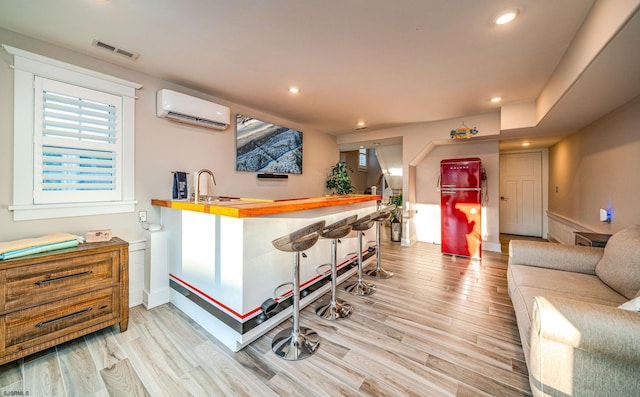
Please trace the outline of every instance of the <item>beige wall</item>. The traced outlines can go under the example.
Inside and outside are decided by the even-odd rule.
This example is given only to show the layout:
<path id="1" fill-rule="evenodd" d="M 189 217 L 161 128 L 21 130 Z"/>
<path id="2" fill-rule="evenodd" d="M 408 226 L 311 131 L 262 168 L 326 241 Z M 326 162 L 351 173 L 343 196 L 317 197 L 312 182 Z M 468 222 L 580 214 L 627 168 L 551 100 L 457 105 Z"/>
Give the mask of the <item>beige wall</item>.
<path id="1" fill-rule="evenodd" d="M 193 173 L 202 167 L 214 171 L 217 183 L 214 194 L 245 197 L 275 198 L 306 197 L 325 194 L 324 181 L 332 165 L 338 161 L 339 153 L 335 137 L 315 131 L 311 127 L 275 117 L 256 110 L 180 86 L 159 78 L 135 72 L 125 68 L 0 29 L 0 42 L 45 56 L 142 84 L 143 88 L 137 92 L 136 113 L 135 191 L 138 204 L 135 212 L 114 215 L 77 217 L 47 220 L 14 222 L 7 207 L 12 204 L 13 166 L 13 73 L 6 63 L 0 61 L 0 241 L 31 237 L 57 231 L 84 234 L 87 230 L 99 228 L 112 228 L 113 234 L 129 241 L 142 240 L 145 234 L 137 221 L 137 211 L 146 210 L 150 222 L 160 222 L 160 210 L 150 204 L 152 198 L 171 198 L 172 170 L 178 170 Z M 215 131 L 171 122 L 155 117 L 156 91 L 162 88 L 168 88 L 201 97 L 230 107 L 232 114 L 243 113 L 303 131 L 303 175 L 290 175 L 288 180 L 258 181 L 255 173 L 235 172 L 235 135 L 233 126 L 224 131 Z"/>
<path id="2" fill-rule="evenodd" d="M 452 158 L 479 157 L 487 174 L 487 181 L 483 191 L 483 226 L 482 230 L 484 249 L 499 251 L 499 153 L 498 142 L 472 142 L 460 145 L 446 145 L 438 146 L 416 166 L 416 203 L 418 210 L 416 217 L 416 229 L 419 233 L 418 240 L 427 242 L 440 243 L 440 192 L 437 186 L 440 174 L 440 160 Z"/>
<path id="3" fill-rule="evenodd" d="M 640 96 L 580 131 L 568 137 L 550 148 L 549 157 L 549 211 L 588 230 L 604 233 L 613 233 L 629 225 L 640 224 L 640 156 Z M 611 207 L 613 211 L 613 220 L 611 224 L 599 222 L 599 209 Z"/>
<path id="4" fill-rule="evenodd" d="M 416 206 L 417 212 L 414 220 L 408 215 L 407 231 L 403 233 L 403 245 L 409 245 L 417 240 L 424 241 L 439 241 L 439 205 L 429 199 L 428 189 L 434 189 L 439 171 L 439 159 L 449 157 L 476 156 L 481 158 L 489 176 L 489 192 L 490 200 L 486 206 L 485 244 L 484 249 L 499 251 L 499 203 L 497 198 L 499 194 L 499 158 L 498 139 L 500 132 L 500 114 L 496 112 L 440 121 L 416 124 L 388 129 L 342 135 L 338 137 L 338 144 L 349 144 L 358 142 L 379 140 L 402 137 L 403 185 L 404 202 L 410 201 L 410 207 Z M 478 137 L 451 142 L 449 135 L 449 131 L 456 128 L 462 124 L 479 129 Z M 431 236 L 436 236 L 438 240 L 432 240 Z M 437 149 L 439 154 L 433 154 Z M 439 156 L 444 153 L 444 157 Z"/>
<path id="5" fill-rule="evenodd" d="M 376 185 L 379 190 L 381 183 L 378 182 L 382 173 L 381 167 L 375 153 L 375 149 L 368 149 L 368 174 L 367 185 L 372 186 Z"/>
<path id="6" fill-rule="evenodd" d="M 341 153 L 345 156 L 347 164 L 350 166 L 354 173 L 349 173 L 350 178 L 353 186 L 354 186 L 354 193 L 362 194 L 367 187 L 368 179 L 368 171 L 358 171 L 359 157 L 359 151 L 348 151 Z"/>

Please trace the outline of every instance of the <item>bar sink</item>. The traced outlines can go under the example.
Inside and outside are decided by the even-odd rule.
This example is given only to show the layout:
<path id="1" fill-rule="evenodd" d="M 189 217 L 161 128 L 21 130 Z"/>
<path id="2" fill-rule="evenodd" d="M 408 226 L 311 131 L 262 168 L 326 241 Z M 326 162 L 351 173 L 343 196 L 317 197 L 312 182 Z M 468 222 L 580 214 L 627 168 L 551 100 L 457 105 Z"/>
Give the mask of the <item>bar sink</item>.
<path id="1" fill-rule="evenodd" d="M 235 198 L 222 196 L 220 196 L 200 195 L 198 203 L 210 203 L 223 202 L 236 201 L 239 199 Z M 191 199 L 190 197 L 189 202 L 194 203 L 195 203 L 195 197 L 192 193 Z"/>

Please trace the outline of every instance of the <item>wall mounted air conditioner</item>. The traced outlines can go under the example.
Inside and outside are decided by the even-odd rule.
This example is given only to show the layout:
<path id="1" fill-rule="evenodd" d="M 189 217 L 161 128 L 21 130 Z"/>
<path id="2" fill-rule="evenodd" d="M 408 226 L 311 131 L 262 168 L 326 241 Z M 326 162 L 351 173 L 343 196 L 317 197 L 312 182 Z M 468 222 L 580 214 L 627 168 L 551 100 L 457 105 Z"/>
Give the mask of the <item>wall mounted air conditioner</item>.
<path id="1" fill-rule="evenodd" d="M 164 118 L 213 129 L 223 130 L 230 126 L 230 110 L 228 107 L 167 89 L 162 89 L 157 92 L 157 117 Z"/>

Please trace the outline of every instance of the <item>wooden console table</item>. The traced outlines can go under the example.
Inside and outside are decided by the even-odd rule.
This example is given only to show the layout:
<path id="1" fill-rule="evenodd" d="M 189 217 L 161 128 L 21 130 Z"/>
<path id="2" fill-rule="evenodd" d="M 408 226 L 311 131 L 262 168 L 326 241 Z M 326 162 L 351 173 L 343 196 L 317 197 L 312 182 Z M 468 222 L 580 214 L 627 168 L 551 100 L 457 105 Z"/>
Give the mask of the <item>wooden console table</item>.
<path id="1" fill-rule="evenodd" d="M 108 242 L 88 243 L 71 248 L 12 259 L 0 262 L 0 365 L 118 323 L 122 332 L 126 331 L 129 317 L 128 298 L 128 243 L 117 237 Z"/>

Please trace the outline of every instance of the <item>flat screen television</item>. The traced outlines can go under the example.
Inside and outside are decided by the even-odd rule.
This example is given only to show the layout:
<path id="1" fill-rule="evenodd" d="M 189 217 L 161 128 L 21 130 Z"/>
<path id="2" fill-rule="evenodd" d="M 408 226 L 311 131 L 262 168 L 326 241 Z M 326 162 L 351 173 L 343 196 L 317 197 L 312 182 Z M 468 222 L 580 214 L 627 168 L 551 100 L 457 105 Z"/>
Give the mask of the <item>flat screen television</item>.
<path id="1" fill-rule="evenodd" d="M 243 171 L 269 173 L 302 174 L 302 148 L 303 136 L 302 132 L 256 119 L 242 114 L 236 114 L 236 171 Z"/>

